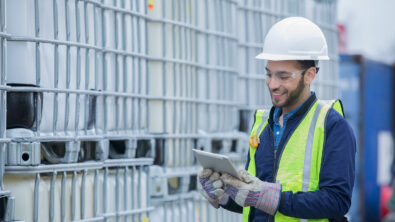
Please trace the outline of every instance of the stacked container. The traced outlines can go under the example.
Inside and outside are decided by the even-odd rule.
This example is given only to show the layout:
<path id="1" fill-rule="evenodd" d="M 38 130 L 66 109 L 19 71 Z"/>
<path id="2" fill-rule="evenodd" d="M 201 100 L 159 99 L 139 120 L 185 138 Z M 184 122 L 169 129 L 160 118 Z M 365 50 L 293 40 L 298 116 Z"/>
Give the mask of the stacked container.
<path id="1" fill-rule="evenodd" d="M 121 217 L 126 220 L 148 218 L 147 212 L 152 211 L 153 207 L 149 206 L 148 181 L 148 165 L 153 164 L 152 154 L 155 140 L 148 134 L 147 53 L 145 6 L 141 1 L 93 1 L 59 0 L 52 1 L 38 0 L 19 0 L 15 1 L 2 1 L 2 14 L 6 19 L 8 39 L 8 45 L 6 53 L 7 93 L 7 138 L 11 140 L 7 145 L 5 156 L 7 168 L 4 178 L 4 187 L 11 192 L 15 200 L 13 206 L 15 213 L 10 218 L 29 221 L 52 221 L 93 220 L 118 221 Z"/>
<path id="2" fill-rule="evenodd" d="M 5 168 L 6 152 L 5 154 L 7 144 L 10 140 L 6 136 L 6 104 L 7 102 L 6 98 L 7 94 L 6 77 L 6 59 L 7 39 L 8 35 L 6 32 L 6 27 L 5 23 L 6 21 L 5 12 L 4 1 L 1 1 L 0 4 L 0 220 L 11 220 L 13 214 L 12 203 L 14 199 L 11 195 L 10 191 L 6 190 L 4 186 L 4 181 L 3 177 Z"/>
<path id="3" fill-rule="evenodd" d="M 214 152 L 229 153 L 231 149 L 232 140 L 238 140 L 237 127 L 237 104 L 235 98 L 236 93 L 235 88 L 237 73 L 233 57 L 236 53 L 237 39 L 235 35 L 235 27 L 234 23 L 236 8 L 235 2 L 225 1 L 171 0 L 173 1 L 156 1 L 154 10 L 149 12 L 150 21 L 148 25 L 149 38 L 148 53 L 150 58 L 149 65 L 149 95 L 153 98 L 149 103 L 149 132 L 155 134 L 156 140 L 156 161 L 150 172 L 151 179 L 150 191 L 156 210 L 151 216 L 154 221 L 164 220 L 169 221 L 195 221 L 199 218 L 207 218 L 209 207 L 196 192 L 198 168 L 192 154 L 192 148 L 196 148 Z"/>
<path id="4" fill-rule="evenodd" d="M 395 81 L 394 77 L 395 70 L 393 66 L 365 58 L 360 55 L 342 55 L 340 58 L 340 71 L 342 99 L 344 103 L 345 116 L 353 129 L 357 142 L 356 169 L 356 175 L 351 205 L 349 215 L 353 221 L 382 221 L 387 205 L 384 198 L 385 196 L 385 188 L 391 185 L 393 174 L 393 156 L 394 120 L 393 115 L 394 87 Z"/>

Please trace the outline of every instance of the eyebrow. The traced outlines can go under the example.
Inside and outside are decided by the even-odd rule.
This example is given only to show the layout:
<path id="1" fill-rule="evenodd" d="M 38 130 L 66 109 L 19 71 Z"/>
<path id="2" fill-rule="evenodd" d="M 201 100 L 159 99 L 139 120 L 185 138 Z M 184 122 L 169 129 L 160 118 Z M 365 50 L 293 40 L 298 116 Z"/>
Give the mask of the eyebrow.
<path id="1" fill-rule="evenodd" d="M 280 71 L 276 72 L 276 74 L 288 74 L 291 72 L 285 71 Z M 271 69 L 270 71 L 266 66 L 265 69 L 265 70 L 270 73 L 272 73 Z"/>

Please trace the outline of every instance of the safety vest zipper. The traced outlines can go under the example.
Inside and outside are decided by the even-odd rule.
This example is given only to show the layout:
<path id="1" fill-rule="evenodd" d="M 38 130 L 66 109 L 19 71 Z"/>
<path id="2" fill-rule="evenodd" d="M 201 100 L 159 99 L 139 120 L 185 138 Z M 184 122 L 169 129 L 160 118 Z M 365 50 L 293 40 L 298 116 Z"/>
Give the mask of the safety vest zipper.
<path id="1" fill-rule="evenodd" d="M 276 150 L 275 141 L 274 133 L 270 125 L 268 123 L 268 125 L 273 137 L 274 153 L 274 158 L 273 175 L 273 182 L 276 183 L 276 178 L 278 170 L 276 166 L 277 164 L 277 153 L 278 147 Z M 284 149 L 282 149 L 280 152 L 279 159 L 281 159 L 281 155 L 282 155 Z M 288 143 L 289 139 L 292 135 L 289 137 L 285 143 L 285 146 L 282 148 L 286 147 L 287 143 Z M 284 126 L 284 130 L 283 133 L 285 131 L 288 121 L 287 121 Z M 270 218 L 269 216 L 267 221 L 270 222 Z M 281 140 L 282 138 L 281 136 L 279 144 L 281 144 Z"/>
<path id="2" fill-rule="evenodd" d="M 274 155 L 274 159 L 273 170 L 273 174 L 272 174 L 274 177 L 275 169 L 276 165 L 277 155 L 276 156 L 277 150 L 275 144 L 275 140 L 274 133 L 270 125 L 268 123 L 268 126 L 270 130 L 271 134 L 272 132 L 273 139 Z"/>
<path id="3" fill-rule="evenodd" d="M 274 175 L 276 164 L 276 158 L 277 160 L 276 156 L 277 150 L 275 146 L 275 139 L 273 131 L 270 125 L 271 124 L 267 124 L 267 125 L 269 128 L 272 134 L 273 138 L 274 155 L 274 159 L 273 172 L 273 177 Z M 270 216 L 269 216 L 267 221 L 270 222 Z"/>

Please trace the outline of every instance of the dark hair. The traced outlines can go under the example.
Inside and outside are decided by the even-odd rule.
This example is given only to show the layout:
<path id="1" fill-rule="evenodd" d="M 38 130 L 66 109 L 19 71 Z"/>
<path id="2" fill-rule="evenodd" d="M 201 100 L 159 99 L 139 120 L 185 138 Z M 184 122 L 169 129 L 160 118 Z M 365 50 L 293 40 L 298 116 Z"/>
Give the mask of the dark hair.
<path id="1" fill-rule="evenodd" d="M 312 60 L 297 60 L 298 64 L 299 64 L 301 69 L 304 70 L 311 68 L 309 67 L 315 67 L 316 69 L 317 74 L 319 69 L 317 66 L 318 64 L 318 61 Z M 304 72 L 303 73 L 304 75 Z"/>

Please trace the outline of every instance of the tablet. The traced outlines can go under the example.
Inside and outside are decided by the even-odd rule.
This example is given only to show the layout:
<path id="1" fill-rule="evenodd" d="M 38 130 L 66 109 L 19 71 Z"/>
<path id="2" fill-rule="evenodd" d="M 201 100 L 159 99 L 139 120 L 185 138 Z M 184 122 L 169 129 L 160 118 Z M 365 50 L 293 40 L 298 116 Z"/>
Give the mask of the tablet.
<path id="1" fill-rule="evenodd" d="M 214 170 L 221 173 L 227 173 L 235 177 L 240 179 L 238 175 L 237 171 L 232 163 L 229 158 L 229 157 L 224 155 L 207 152 L 195 149 L 192 149 L 194 153 L 195 156 L 200 164 L 205 168 L 213 169 Z"/>

